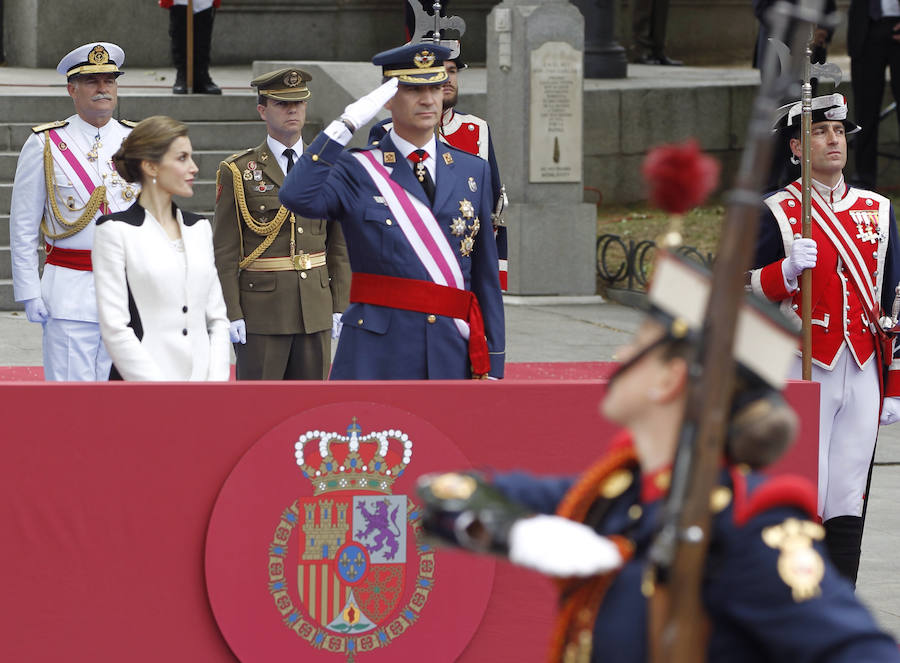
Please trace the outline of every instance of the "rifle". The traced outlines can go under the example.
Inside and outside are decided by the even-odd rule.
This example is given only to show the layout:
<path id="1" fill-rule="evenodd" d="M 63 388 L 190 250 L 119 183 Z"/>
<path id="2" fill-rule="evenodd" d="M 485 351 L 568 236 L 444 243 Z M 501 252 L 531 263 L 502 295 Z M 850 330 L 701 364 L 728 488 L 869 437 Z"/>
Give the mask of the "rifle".
<path id="1" fill-rule="evenodd" d="M 788 38 L 789 27 L 820 23 L 823 0 L 802 0 L 798 7 L 782 0 L 769 11 L 769 22 L 774 36 L 793 45 L 794 67 L 776 78 L 777 55 L 774 49 L 767 49 L 760 89 L 751 112 L 747 140 L 733 189 L 730 193 L 713 274 L 714 287 L 708 301 L 701 338 L 690 368 L 690 387 L 673 468 L 669 493 L 663 510 L 661 527 L 650 549 L 643 590 L 650 597 L 650 653 L 653 663 L 695 663 L 706 658 L 706 632 L 701 590 L 710 530 L 710 497 L 718 475 L 734 382 L 733 344 L 738 310 L 743 300 L 745 276 L 751 262 L 757 232 L 762 189 L 771 158 L 772 145 L 771 118 L 779 102 L 799 73 L 805 32 L 794 29 Z"/>

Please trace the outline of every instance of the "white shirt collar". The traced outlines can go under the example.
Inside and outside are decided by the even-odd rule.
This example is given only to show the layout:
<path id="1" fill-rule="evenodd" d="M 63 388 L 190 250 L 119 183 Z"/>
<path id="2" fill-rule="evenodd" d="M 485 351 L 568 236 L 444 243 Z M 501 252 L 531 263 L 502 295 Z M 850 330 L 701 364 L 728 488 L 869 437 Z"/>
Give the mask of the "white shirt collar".
<path id="1" fill-rule="evenodd" d="M 833 188 L 811 177 L 811 182 L 812 186 L 828 203 L 832 205 L 844 198 L 848 191 L 843 175 Z"/>
<path id="2" fill-rule="evenodd" d="M 71 117 L 70 123 L 85 135 L 93 141 L 99 131 L 101 139 L 106 137 L 113 125 L 112 124 L 113 121 L 111 117 L 103 126 L 98 128 L 82 119 L 79 115 L 76 114 Z"/>
<path id="3" fill-rule="evenodd" d="M 267 144 L 270 150 L 276 159 L 283 172 L 287 174 L 287 159 L 283 153 L 285 149 L 293 149 L 295 153 L 295 164 L 303 152 L 303 147 L 302 138 L 291 146 L 286 146 L 271 136 L 267 134 Z"/>
<path id="4" fill-rule="evenodd" d="M 436 140 L 433 135 L 423 147 L 419 148 L 399 136 L 392 129 L 389 133 L 392 142 L 405 159 L 413 152 L 418 149 L 423 149 L 429 154 L 424 163 L 430 174 L 436 184 Z"/>

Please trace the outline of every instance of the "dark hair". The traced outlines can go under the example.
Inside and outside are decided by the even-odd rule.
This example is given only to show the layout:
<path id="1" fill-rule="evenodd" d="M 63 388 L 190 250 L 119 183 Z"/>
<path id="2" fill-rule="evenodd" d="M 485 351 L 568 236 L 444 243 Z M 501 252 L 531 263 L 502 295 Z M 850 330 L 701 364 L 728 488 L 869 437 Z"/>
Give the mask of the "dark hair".
<path id="1" fill-rule="evenodd" d="M 188 135 L 188 127 L 183 123 L 167 116 L 158 115 L 149 117 L 137 124 L 132 131 L 125 139 L 119 149 L 113 156 L 113 161 L 117 172 L 128 182 L 140 182 L 143 175 L 140 162 L 146 161 L 159 163 L 171 144 L 176 138 Z"/>
<path id="2" fill-rule="evenodd" d="M 257 99 L 257 103 L 258 105 L 267 106 L 268 104 L 268 97 L 265 96 L 261 94 L 258 94 Z"/>

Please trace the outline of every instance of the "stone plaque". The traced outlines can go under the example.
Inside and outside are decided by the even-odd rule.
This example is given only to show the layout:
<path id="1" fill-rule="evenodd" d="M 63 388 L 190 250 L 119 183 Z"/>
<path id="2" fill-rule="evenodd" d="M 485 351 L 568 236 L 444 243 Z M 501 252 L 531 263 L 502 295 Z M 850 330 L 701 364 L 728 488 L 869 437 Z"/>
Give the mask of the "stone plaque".
<path id="1" fill-rule="evenodd" d="M 531 52 L 530 105 L 530 160 L 529 181 L 534 182 L 580 182 L 582 178 L 582 119 L 583 53 L 564 42 L 547 42 Z"/>

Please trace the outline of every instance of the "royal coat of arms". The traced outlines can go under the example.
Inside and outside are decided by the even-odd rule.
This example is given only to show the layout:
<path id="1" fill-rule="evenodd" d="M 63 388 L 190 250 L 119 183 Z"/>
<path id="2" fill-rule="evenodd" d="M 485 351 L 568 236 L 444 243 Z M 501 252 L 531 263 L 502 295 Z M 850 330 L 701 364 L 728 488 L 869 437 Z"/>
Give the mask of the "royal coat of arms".
<path id="1" fill-rule="evenodd" d="M 355 417 L 344 434 L 314 430 L 300 435 L 295 445 L 295 460 L 303 476 L 312 483 L 313 497 L 300 497 L 283 512 L 268 549 L 269 591 L 285 626 L 314 648 L 346 655 L 349 662 L 358 654 L 388 646 L 416 622 L 434 586 L 434 553 L 430 546 L 418 543 L 419 511 L 406 495 L 392 495 L 393 482 L 404 473 L 412 458 L 412 440 L 399 429 L 364 434 Z M 408 578 L 408 569 L 417 569 L 416 577 Z M 411 594 L 405 590 L 409 582 L 415 583 Z"/>

